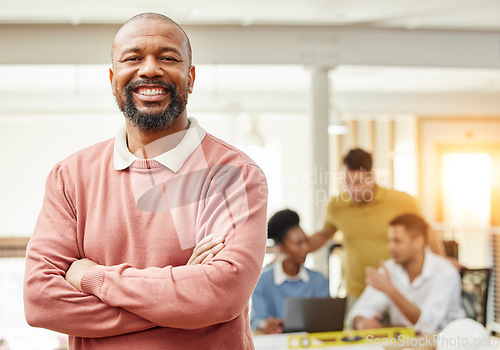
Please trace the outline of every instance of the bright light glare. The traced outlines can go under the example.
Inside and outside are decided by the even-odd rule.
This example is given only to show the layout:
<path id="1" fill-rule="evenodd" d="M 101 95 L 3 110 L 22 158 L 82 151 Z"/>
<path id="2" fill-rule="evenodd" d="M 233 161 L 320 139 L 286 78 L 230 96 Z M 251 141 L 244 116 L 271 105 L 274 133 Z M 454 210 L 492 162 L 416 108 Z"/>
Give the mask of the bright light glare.
<path id="1" fill-rule="evenodd" d="M 454 237 L 459 243 L 459 258 L 461 263 L 469 267 L 487 266 L 488 262 L 488 228 L 490 224 L 491 204 L 491 174 L 492 170 L 491 157 L 485 153 L 452 153 L 443 155 L 443 205 L 445 222 L 453 229 Z"/>
<path id="2" fill-rule="evenodd" d="M 489 224 L 491 201 L 491 159 L 489 155 L 484 153 L 453 153 L 444 155 L 443 160 L 443 193 L 445 213 L 445 219 L 454 226 L 469 227 L 483 227 Z"/>

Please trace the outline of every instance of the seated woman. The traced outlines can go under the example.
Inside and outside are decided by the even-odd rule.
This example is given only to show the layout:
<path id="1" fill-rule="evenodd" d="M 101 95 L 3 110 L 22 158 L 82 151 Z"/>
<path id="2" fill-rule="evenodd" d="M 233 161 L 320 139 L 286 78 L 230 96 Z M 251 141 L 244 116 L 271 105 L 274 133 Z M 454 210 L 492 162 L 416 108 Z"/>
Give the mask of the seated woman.
<path id="1" fill-rule="evenodd" d="M 280 255 L 275 263 L 264 270 L 252 295 L 251 324 L 253 330 L 258 330 L 268 333 L 282 333 L 285 299 L 292 297 L 329 297 L 329 288 L 327 280 L 321 273 L 309 270 L 303 266 L 309 250 L 308 240 L 304 232 L 299 225 L 299 215 L 295 212 L 287 209 L 278 212 L 271 217 L 268 223 L 268 237 L 274 240 L 280 251 Z"/>

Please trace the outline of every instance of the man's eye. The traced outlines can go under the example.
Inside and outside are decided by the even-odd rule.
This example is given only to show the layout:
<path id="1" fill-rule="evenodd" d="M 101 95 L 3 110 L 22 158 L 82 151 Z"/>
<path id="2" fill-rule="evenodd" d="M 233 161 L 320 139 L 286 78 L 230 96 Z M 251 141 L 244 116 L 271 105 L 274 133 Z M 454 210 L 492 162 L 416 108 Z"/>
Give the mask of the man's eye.
<path id="1" fill-rule="evenodd" d="M 137 57 L 130 57 L 123 60 L 126 62 L 129 61 L 137 61 L 140 59 Z"/>
<path id="2" fill-rule="evenodd" d="M 163 57 L 161 58 L 160 59 L 160 60 L 167 61 L 177 61 L 179 60 L 173 57 Z"/>

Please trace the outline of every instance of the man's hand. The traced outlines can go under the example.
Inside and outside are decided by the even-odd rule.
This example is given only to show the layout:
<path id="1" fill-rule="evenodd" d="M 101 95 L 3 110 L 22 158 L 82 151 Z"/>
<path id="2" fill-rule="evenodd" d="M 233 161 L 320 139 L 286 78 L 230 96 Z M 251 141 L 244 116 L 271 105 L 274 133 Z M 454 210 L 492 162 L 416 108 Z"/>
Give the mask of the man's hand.
<path id="1" fill-rule="evenodd" d="M 196 245 L 190 258 L 186 265 L 204 264 L 211 260 L 224 246 L 224 237 L 222 236 L 214 240 L 212 233 L 204 238 Z"/>
<path id="2" fill-rule="evenodd" d="M 269 318 L 263 322 L 263 324 L 260 328 L 267 334 L 273 334 L 282 333 L 283 331 L 283 321 L 284 320 L 273 317 Z"/>
<path id="3" fill-rule="evenodd" d="M 367 285 L 369 285 L 378 290 L 386 294 L 392 291 L 394 287 L 391 281 L 389 272 L 381 261 L 380 266 L 382 270 L 369 267 L 366 268 L 366 277 L 365 281 Z"/>
<path id="4" fill-rule="evenodd" d="M 465 266 L 459 263 L 459 262 L 456 258 L 452 257 L 446 257 L 453 265 L 457 270 L 459 272 L 461 272 L 462 269 L 466 267 Z"/>
<path id="5" fill-rule="evenodd" d="M 379 315 L 378 314 L 371 318 L 368 318 L 360 316 L 355 317 L 353 321 L 353 325 L 355 329 L 363 330 L 367 329 L 371 329 L 382 328 L 382 325 L 378 319 Z"/>
<path id="6" fill-rule="evenodd" d="M 82 291 L 81 286 L 81 280 L 84 274 L 93 267 L 98 264 L 89 259 L 85 258 L 83 259 L 77 260 L 73 262 L 67 272 L 65 277 L 66 281 L 70 283 L 70 284 L 81 292 Z"/>

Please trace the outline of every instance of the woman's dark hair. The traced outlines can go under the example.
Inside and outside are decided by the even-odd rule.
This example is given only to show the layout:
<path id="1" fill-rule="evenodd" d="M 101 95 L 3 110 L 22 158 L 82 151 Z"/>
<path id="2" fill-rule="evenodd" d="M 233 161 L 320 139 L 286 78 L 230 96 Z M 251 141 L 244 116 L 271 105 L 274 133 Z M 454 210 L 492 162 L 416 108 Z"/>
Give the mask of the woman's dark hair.
<path id="1" fill-rule="evenodd" d="M 296 212 L 289 209 L 285 209 L 277 212 L 269 219 L 268 224 L 268 238 L 273 239 L 276 244 L 282 244 L 284 239 L 287 234 L 288 230 L 293 227 L 298 226 L 300 221 L 299 216 Z"/>

